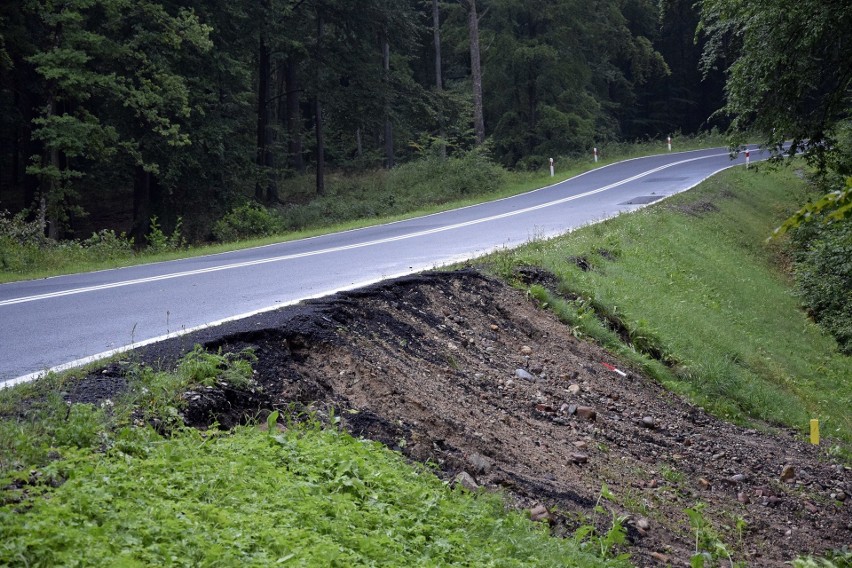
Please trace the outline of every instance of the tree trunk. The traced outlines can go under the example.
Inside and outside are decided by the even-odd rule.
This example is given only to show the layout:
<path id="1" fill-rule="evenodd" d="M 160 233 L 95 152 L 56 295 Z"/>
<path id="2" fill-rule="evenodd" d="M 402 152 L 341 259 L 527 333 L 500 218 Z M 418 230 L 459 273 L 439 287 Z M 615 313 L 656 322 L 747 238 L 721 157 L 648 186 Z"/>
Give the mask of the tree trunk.
<path id="1" fill-rule="evenodd" d="M 56 199 L 59 188 L 58 176 L 60 171 L 60 159 L 59 150 L 52 144 L 48 143 L 48 148 L 46 152 L 46 159 L 51 164 L 52 172 L 47 176 L 42 175 L 39 191 L 39 207 L 38 218 L 42 233 L 52 239 L 59 239 L 59 229 L 57 220 L 51 210 L 56 205 L 51 201 Z M 46 118 L 49 119 L 57 113 L 57 103 L 52 87 L 48 93 L 48 113 Z"/>
<path id="2" fill-rule="evenodd" d="M 131 234 L 137 246 L 141 246 L 144 243 L 150 228 L 152 193 L 151 189 L 152 183 L 151 174 L 143 169 L 142 166 L 136 166 L 134 174 L 133 199 L 133 221 Z"/>
<path id="3" fill-rule="evenodd" d="M 435 83 L 438 91 L 442 91 L 442 66 L 441 51 L 440 28 L 440 23 L 439 0 L 432 0 L 433 33 L 433 37 L 435 56 Z"/>
<path id="4" fill-rule="evenodd" d="M 293 58 L 288 58 L 285 69 L 286 77 L 286 124 L 288 135 L 288 146 L 289 166 L 299 173 L 304 173 L 305 169 L 302 146 L 302 131 L 300 107 L 300 100 L 301 88 L 298 80 L 297 65 Z"/>
<path id="5" fill-rule="evenodd" d="M 467 0 L 469 9 L 468 20 L 471 63 L 471 70 L 473 89 L 474 117 L 474 127 L 476 142 L 477 145 L 481 145 L 485 139 L 485 132 L 483 110 L 482 77 L 481 72 L 480 46 L 478 24 L 478 18 L 476 6 L 476 0 Z"/>
<path id="6" fill-rule="evenodd" d="M 324 172 L 325 165 L 324 160 L 324 142 L 323 123 L 322 106 L 319 93 L 320 89 L 320 71 L 322 56 L 322 38 L 324 26 L 322 16 L 318 12 L 317 19 L 316 71 L 316 80 L 317 84 L 315 98 L 315 114 L 316 142 L 317 146 L 316 155 L 316 194 L 319 196 L 325 195 Z"/>
<path id="7" fill-rule="evenodd" d="M 382 44 L 383 63 L 385 90 L 385 106 L 384 110 L 385 120 L 384 130 L 385 162 L 385 167 L 391 170 L 394 166 L 394 154 L 393 129 L 390 117 L 390 53 L 389 43 L 383 33 Z"/>
<path id="8" fill-rule="evenodd" d="M 259 44 L 258 115 L 257 140 L 258 140 L 257 163 L 260 167 L 263 175 L 256 181 L 255 198 L 259 201 L 277 201 L 278 195 L 275 173 L 274 155 L 272 151 L 274 143 L 274 129 L 271 99 L 272 75 L 270 50 L 265 37 L 261 37 Z"/>
<path id="9" fill-rule="evenodd" d="M 440 23 L 439 0 L 432 0 L 433 33 L 433 37 L 435 56 L 435 80 L 436 88 L 439 93 L 442 91 L 442 63 L 441 52 Z M 438 118 L 439 122 L 439 140 L 441 154 L 442 158 L 446 158 L 446 130 L 445 130 L 443 113 L 439 112 Z"/>
<path id="10" fill-rule="evenodd" d="M 264 201 L 265 191 L 265 179 L 268 175 L 266 169 L 269 158 L 268 146 L 269 120 L 268 104 L 270 96 L 270 53 L 264 37 L 259 39 L 258 60 L 258 83 L 257 106 L 257 144 L 256 163 L 263 174 L 256 180 L 255 189 L 255 199 L 259 202 Z"/>

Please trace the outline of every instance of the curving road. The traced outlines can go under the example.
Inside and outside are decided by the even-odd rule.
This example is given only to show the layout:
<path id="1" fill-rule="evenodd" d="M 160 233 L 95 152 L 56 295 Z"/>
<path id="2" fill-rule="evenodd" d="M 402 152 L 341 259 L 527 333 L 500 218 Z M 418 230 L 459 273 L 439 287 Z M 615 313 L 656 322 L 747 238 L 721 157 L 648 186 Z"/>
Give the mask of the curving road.
<path id="1" fill-rule="evenodd" d="M 7 385 L 30 380 L 50 369 L 59 370 L 209 326 L 262 313 L 305 300 L 458 261 L 470 259 L 504 247 L 516 247 L 533 239 L 550 237 L 642 206 L 693 187 L 720 170 L 746 162 L 743 154 L 733 160 L 724 148 L 638 158 L 603 167 L 554 185 L 506 199 L 394 223 L 240 251 L 141 266 L 0 285 L 0 382 Z M 766 158 L 753 148 L 751 160 Z"/>

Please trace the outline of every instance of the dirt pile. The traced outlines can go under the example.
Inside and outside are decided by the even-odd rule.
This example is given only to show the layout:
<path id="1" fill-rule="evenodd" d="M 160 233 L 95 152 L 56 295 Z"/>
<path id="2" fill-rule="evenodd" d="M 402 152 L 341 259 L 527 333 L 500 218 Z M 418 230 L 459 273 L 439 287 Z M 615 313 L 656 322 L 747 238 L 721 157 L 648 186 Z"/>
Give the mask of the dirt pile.
<path id="1" fill-rule="evenodd" d="M 591 520 L 606 530 L 613 519 L 593 512 L 605 483 L 620 504 L 605 503 L 619 515 L 625 515 L 632 558 L 636 565 L 688 565 L 697 540 L 685 510 L 703 503 L 700 514 L 712 528 L 706 535 L 724 542 L 735 558 L 754 566 L 779 566 L 803 553 L 820 553 L 852 543 L 852 477 L 849 470 L 786 430 L 766 433 L 723 423 L 627 368 L 601 349 L 574 337 L 568 328 L 515 289 L 471 271 L 406 278 L 280 312 L 202 337 L 207 347 L 228 350 L 255 349 L 257 376 L 264 395 L 209 390 L 194 394 L 186 416 L 188 421 L 203 426 L 215 419 L 227 427 L 268 407 L 334 410 L 351 433 L 383 442 L 414 460 L 435 462 L 444 476 L 469 486 L 504 491 L 517 506 L 530 509 L 533 517 L 551 521 L 557 534 L 564 534 Z M 175 344 L 150 348 L 145 357 L 169 359 Z"/>

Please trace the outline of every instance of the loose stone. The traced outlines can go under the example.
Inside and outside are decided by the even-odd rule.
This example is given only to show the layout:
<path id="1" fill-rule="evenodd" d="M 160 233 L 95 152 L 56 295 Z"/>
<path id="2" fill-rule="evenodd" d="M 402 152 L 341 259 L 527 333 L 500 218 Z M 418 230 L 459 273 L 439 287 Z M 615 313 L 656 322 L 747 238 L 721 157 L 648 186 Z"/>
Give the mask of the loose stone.
<path id="1" fill-rule="evenodd" d="M 521 379 L 531 381 L 535 380 L 534 376 L 524 369 L 518 368 L 515 372 L 515 377 Z"/>
<path id="2" fill-rule="evenodd" d="M 578 417 L 592 421 L 596 421 L 596 411 L 591 407 L 584 406 L 580 406 L 576 408 L 576 413 Z"/>

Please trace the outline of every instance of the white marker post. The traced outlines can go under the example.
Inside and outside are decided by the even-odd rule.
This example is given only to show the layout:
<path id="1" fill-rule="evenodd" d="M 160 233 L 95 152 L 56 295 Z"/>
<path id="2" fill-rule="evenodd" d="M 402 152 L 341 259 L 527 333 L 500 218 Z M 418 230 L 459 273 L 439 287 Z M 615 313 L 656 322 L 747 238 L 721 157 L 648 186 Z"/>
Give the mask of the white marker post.
<path id="1" fill-rule="evenodd" d="M 671 152 L 672 150 L 672 141 L 671 136 L 668 136 L 667 139 L 667 143 L 668 151 Z"/>
<path id="2" fill-rule="evenodd" d="M 598 161 L 598 152 L 596 146 L 593 150 L 594 156 L 594 162 L 597 163 Z"/>
<path id="3" fill-rule="evenodd" d="M 550 165 L 550 176 L 553 177 L 554 177 L 554 162 L 553 158 L 551 158 L 549 159 Z"/>
<path id="4" fill-rule="evenodd" d="M 750 153 L 749 149 L 746 149 L 745 152 L 746 168 L 749 169 L 750 167 Z"/>

